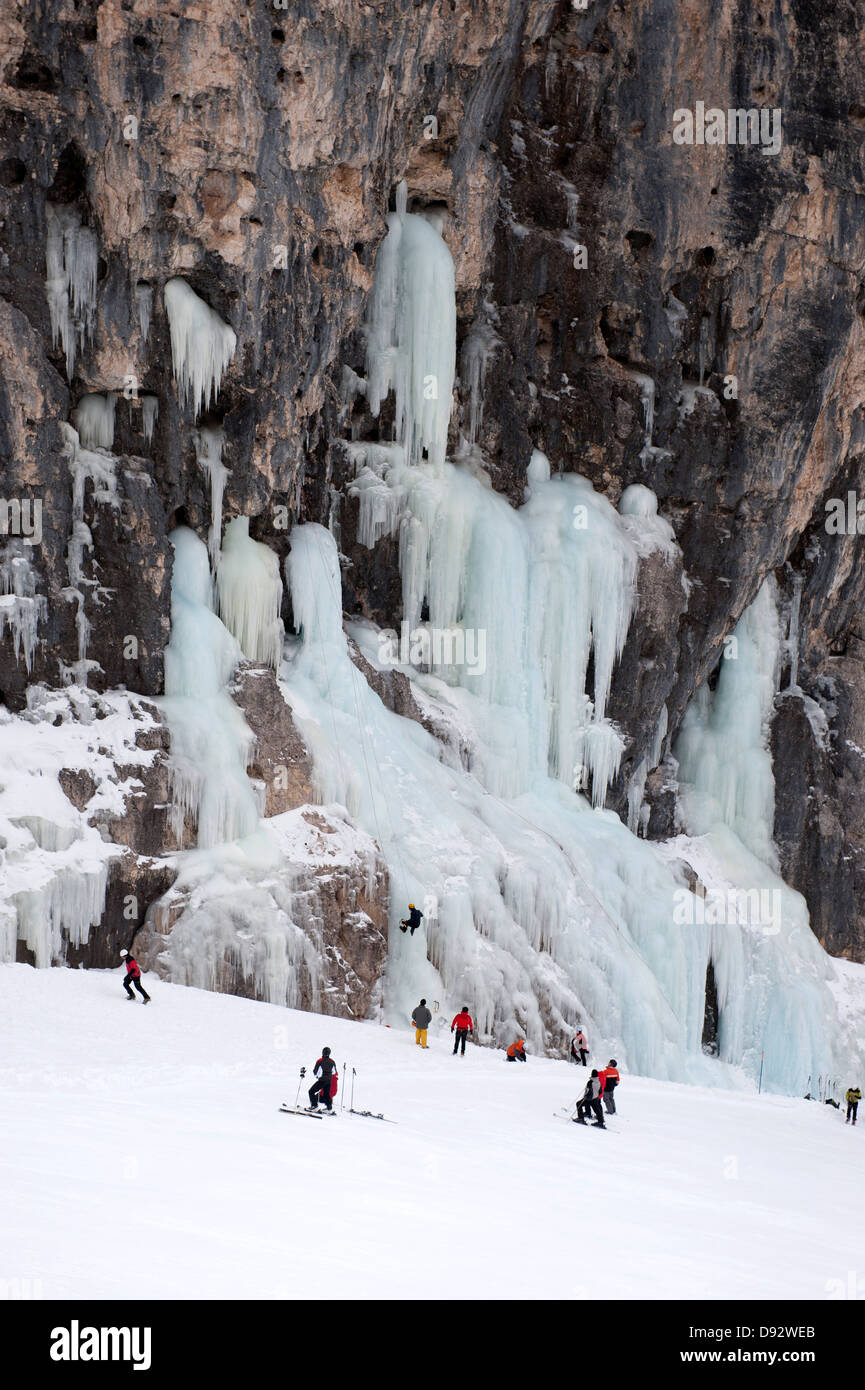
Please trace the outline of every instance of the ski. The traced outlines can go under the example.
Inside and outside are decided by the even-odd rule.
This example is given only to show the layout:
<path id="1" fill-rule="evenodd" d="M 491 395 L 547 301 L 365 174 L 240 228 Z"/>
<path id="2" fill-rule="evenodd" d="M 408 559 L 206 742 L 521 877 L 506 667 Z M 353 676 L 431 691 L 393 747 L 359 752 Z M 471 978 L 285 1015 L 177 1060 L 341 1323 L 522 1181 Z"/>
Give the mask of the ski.
<path id="1" fill-rule="evenodd" d="M 313 1112 L 300 1109 L 294 1109 L 283 1105 L 279 1107 L 280 1113 L 287 1113 L 297 1115 L 307 1116 L 311 1118 L 321 1119 L 323 1115 Z"/>
<path id="2" fill-rule="evenodd" d="M 391 1120 L 380 1113 L 376 1113 L 369 1111 L 361 1111 L 350 1108 L 349 1113 L 362 1117 L 372 1118 L 386 1122 L 395 1124 L 398 1122 Z"/>

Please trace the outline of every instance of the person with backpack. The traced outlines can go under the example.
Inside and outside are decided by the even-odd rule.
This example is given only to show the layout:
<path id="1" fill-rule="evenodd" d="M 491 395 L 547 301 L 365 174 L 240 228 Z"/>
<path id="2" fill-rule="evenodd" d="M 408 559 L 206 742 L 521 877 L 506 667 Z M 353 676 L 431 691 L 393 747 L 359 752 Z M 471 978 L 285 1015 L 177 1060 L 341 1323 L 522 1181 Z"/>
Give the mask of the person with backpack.
<path id="1" fill-rule="evenodd" d="M 425 1049 L 427 1048 L 427 1031 L 432 1018 L 432 1014 L 428 1007 L 425 999 L 421 999 L 420 1003 L 415 1009 L 411 1017 L 416 1031 L 416 1044 Z"/>
<path id="2" fill-rule="evenodd" d="M 586 1116 L 593 1112 L 596 1118 L 593 1122 L 594 1127 L 606 1128 L 603 1116 L 603 1110 L 601 1098 L 603 1094 L 603 1083 L 597 1069 L 593 1069 L 583 1094 L 577 1106 L 578 1113 L 574 1123 L 587 1124 Z"/>
<path id="3" fill-rule="evenodd" d="M 461 1055 L 465 1056 L 465 1046 L 467 1034 L 473 1034 L 473 1021 L 466 1005 L 462 1010 L 454 1017 L 451 1029 L 452 1033 L 456 1032 L 453 1055 L 457 1055 L 458 1049 L 461 1045 Z"/>
<path id="4" fill-rule="evenodd" d="M 611 1059 L 605 1069 L 599 1073 L 601 1079 L 603 1083 L 603 1102 L 607 1113 L 611 1115 L 617 1114 L 614 1096 L 614 1092 L 620 1081 L 620 1076 L 615 1059 Z"/>
<path id="5" fill-rule="evenodd" d="M 328 1112 L 332 1111 L 332 1100 L 337 1088 L 336 1066 L 331 1057 L 330 1047 L 323 1047 L 321 1055 L 315 1065 L 313 1073 L 318 1078 L 310 1088 L 308 1093 L 310 1102 L 308 1109 L 314 1111 L 318 1110 L 318 1097 L 322 1099 Z"/>
<path id="6" fill-rule="evenodd" d="M 507 1050 L 506 1059 L 509 1062 L 517 1061 L 526 1062 L 527 1058 L 524 1048 L 524 1041 L 520 1038 L 510 1045 Z"/>
<path id="7" fill-rule="evenodd" d="M 144 1004 L 152 1001 L 141 983 L 141 971 L 137 962 L 130 952 L 124 949 L 119 952 L 126 966 L 126 975 L 123 982 L 128 998 L 135 1003 L 135 995 L 133 991 L 133 986 L 142 997 Z"/>
<path id="8" fill-rule="evenodd" d="M 858 1104 L 861 1099 L 861 1091 L 858 1086 L 849 1088 L 846 1093 L 847 1110 L 845 1123 L 850 1123 L 852 1118 L 852 1125 L 855 1126 L 857 1119 Z"/>
<path id="9" fill-rule="evenodd" d="M 580 1062 L 585 1067 L 587 1066 L 588 1048 L 587 1040 L 582 1028 L 579 1028 L 571 1043 L 571 1057 L 576 1062 Z"/>
<path id="10" fill-rule="evenodd" d="M 420 927 L 423 918 L 423 914 L 417 909 L 415 905 L 410 903 L 409 906 L 409 917 L 400 922 L 401 929 L 404 934 L 409 927 L 410 933 L 413 937 L 414 932 Z"/>

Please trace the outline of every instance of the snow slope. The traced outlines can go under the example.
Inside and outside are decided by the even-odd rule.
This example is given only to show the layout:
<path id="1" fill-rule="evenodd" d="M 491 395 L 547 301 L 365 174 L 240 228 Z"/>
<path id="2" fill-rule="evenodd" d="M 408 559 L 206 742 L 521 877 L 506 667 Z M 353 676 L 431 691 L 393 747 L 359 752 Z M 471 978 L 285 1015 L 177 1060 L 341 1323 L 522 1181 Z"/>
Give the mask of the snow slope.
<path id="1" fill-rule="evenodd" d="M 44 1298 L 500 1298 L 824 1298 L 861 1264 L 865 1224 L 860 1198 L 864 1132 L 846 1127 L 836 1111 L 803 1101 L 624 1078 L 618 1116 L 604 1134 L 553 1118 L 553 1109 L 572 1098 L 586 1073 L 565 1063 L 531 1057 L 526 1066 L 507 1066 L 501 1053 L 470 1046 L 465 1059 L 451 1057 L 447 1021 L 435 1018 L 426 1056 L 415 1047 L 411 1032 L 338 1020 L 147 980 L 153 1005 L 128 1007 L 118 974 L 1 965 L 0 970 L 0 1101 L 5 1118 L 0 1164 L 0 1280 L 38 1280 Z M 325 1043 L 358 1069 L 357 1104 L 387 1111 L 398 1126 L 347 1115 L 319 1121 L 279 1114 L 280 1101 L 294 1102 L 299 1065 L 311 1066 Z"/>

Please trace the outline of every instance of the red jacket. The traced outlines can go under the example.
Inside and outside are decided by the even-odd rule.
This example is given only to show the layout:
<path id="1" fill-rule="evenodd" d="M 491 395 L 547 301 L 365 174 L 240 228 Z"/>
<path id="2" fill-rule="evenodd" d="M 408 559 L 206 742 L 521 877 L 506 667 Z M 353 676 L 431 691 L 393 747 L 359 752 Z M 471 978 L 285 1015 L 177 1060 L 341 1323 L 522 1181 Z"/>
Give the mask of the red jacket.
<path id="1" fill-rule="evenodd" d="M 620 1080 L 620 1075 L 617 1069 L 609 1067 L 598 1074 L 604 1084 L 605 1091 L 608 1087 L 612 1091 Z"/>
<path id="2" fill-rule="evenodd" d="M 136 960 L 131 956 L 126 956 L 126 965 L 127 975 L 135 979 L 140 978 L 141 972 Z"/>
<path id="3" fill-rule="evenodd" d="M 454 1031 L 455 1028 L 460 1030 L 473 1031 L 473 1022 L 470 1014 L 466 1012 L 459 1012 L 453 1020 L 451 1031 Z"/>
<path id="4" fill-rule="evenodd" d="M 522 1053 L 524 1050 L 524 1041 L 520 1039 L 510 1045 L 507 1050 L 507 1056 L 513 1056 L 518 1052 Z"/>

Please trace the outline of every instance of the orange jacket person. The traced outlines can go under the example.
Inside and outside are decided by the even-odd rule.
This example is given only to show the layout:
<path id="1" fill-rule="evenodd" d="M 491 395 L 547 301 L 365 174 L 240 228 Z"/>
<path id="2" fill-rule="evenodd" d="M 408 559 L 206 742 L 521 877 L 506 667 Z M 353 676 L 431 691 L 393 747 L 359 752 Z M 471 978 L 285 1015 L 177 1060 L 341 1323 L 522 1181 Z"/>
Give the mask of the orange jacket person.
<path id="1" fill-rule="evenodd" d="M 524 1062 L 527 1060 L 524 1048 L 524 1040 L 518 1039 L 507 1048 L 507 1061 L 511 1062 L 516 1061 Z"/>
<path id="2" fill-rule="evenodd" d="M 620 1081 L 620 1075 L 617 1069 L 616 1059 L 611 1059 L 605 1069 L 599 1073 L 603 1084 L 603 1102 L 608 1114 L 616 1114 L 616 1108 L 614 1092 Z"/>
<path id="3" fill-rule="evenodd" d="M 473 1021 L 466 1005 L 453 1019 L 451 1030 L 453 1034 L 456 1029 L 453 1055 L 457 1055 L 457 1050 L 461 1046 L 461 1055 L 465 1056 L 465 1046 L 466 1038 L 469 1033 L 473 1034 Z"/>

